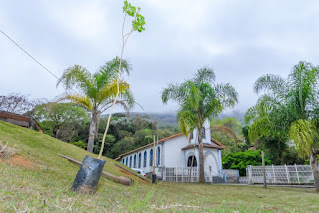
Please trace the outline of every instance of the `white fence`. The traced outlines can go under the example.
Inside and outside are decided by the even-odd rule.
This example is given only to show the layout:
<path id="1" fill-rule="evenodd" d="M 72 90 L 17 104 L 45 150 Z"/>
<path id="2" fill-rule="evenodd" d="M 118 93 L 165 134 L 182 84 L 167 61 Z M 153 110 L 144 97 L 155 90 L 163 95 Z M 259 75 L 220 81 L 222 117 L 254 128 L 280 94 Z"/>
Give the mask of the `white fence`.
<path id="1" fill-rule="evenodd" d="M 167 167 L 163 168 L 163 181 L 170 182 L 198 182 L 199 180 L 199 168 L 197 167 L 192 168 L 188 167 Z M 205 181 L 207 182 L 214 183 L 218 183 L 225 182 L 226 179 L 224 173 L 220 171 L 218 175 L 213 172 L 205 173 Z M 229 171 L 232 172 L 234 171 Z"/>
<path id="2" fill-rule="evenodd" d="M 277 166 L 271 165 L 273 166 L 266 166 L 265 168 L 266 178 L 266 182 L 272 184 L 306 184 L 313 183 L 314 179 L 311 167 L 310 165 L 281 165 Z M 263 183 L 264 179 L 263 174 L 263 170 L 262 166 L 248 166 L 246 170 L 247 172 L 246 177 L 240 177 L 239 180 L 240 183 L 252 184 L 257 183 Z"/>
<path id="3" fill-rule="evenodd" d="M 189 167 L 167 167 L 163 169 L 164 173 L 163 174 L 163 181 L 170 182 L 198 182 L 199 178 L 199 169 L 196 167 L 192 168 L 192 169 Z"/>

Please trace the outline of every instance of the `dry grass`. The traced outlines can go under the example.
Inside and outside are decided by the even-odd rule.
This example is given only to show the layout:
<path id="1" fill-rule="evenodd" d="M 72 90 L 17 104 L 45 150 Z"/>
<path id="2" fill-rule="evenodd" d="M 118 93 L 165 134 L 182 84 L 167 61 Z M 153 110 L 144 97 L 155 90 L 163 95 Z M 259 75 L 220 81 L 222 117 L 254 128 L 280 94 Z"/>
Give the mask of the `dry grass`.
<path id="1" fill-rule="evenodd" d="M 27 160 L 32 163 L 32 168 L 7 162 L 0 162 L 0 212 L 318 212 L 319 206 L 319 195 L 315 193 L 314 189 L 270 188 L 266 190 L 260 187 L 252 186 L 229 186 L 223 185 L 199 184 L 160 183 L 155 186 L 150 184 L 136 181 L 133 187 L 124 186 L 101 177 L 96 193 L 92 195 L 80 194 L 69 190 L 79 167 L 65 159 L 59 157 L 56 153 L 61 153 L 81 161 L 87 153 L 79 148 L 62 142 L 36 132 L 0 122 L 0 140 L 9 142 L 10 147 L 19 147 L 19 156 L 23 157 L 23 161 Z M 114 161 L 107 159 L 105 170 L 116 175 L 124 175 L 119 168 L 113 165 Z"/>
<path id="2" fill-rule="evenodd" d="M 1 140 L 0 142 L 0 158 L 8 160 L 10 160 L 11 156 L 12 156 L 18 153 L 18 149 L 11 147 L 10 147 L 8 143 L 5 144 L 5 146 Z"/>

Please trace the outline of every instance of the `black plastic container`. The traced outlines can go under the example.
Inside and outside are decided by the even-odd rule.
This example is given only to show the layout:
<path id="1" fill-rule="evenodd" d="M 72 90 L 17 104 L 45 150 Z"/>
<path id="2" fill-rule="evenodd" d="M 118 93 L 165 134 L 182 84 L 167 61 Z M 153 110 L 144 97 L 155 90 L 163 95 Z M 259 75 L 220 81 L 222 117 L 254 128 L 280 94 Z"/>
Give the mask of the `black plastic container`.
<path id="1" fill-rule="evenodd" d="M 76 176 L 72 186 L 71 189 L 72 190 L 76 191 L 81 192 L 93 193 L 95 190 L 98 184 L 100 178 L 103 171 L 104 166 L 106 162 L 106 161 L 101 160 L 93 158 L 89 156 L 86 156 L 82 163 L 81 167 Z"/>

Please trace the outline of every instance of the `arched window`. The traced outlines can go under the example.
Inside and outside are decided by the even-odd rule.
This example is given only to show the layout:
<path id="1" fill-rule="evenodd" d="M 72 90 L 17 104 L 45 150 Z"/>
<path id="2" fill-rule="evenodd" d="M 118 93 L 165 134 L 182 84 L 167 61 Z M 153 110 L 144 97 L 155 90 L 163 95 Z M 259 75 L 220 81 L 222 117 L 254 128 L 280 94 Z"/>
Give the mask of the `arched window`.
<path id="1" fill-rule="evenodd" d="M 150 164 L 148 165 L 153 166 L 153 149 L 151 149 L 150 152 Z"/>
<path id="2" fill-rule="evenodd" d="M 191 164 L 193 167 L 197 167 L 197 161 L 195 156 L 194 155 L 190 155 L 192 156 L 189 156 L 187 163 L 187 167 L 191 167 Z M 192 164 L 193 161 L 193 166 Z M 194 160 L 193 158 L 194 156 Z"/>
<path id="3" fill-rule="evenodd" d="M 130 156 L 130 160 L 129 167 L 132 168 L 132 156 Z"/>
<path id="4" fill-rule="evenodd" d="M 143 167 L 146 168 L 147 162 L 147 153 L 145 150 L 144 155 Z"/>
<path id="5" fill-rule="evenodd" d="M 126 166 L 128 166 L 128 156 L 126 159 Z"/>
<path id="6" fill-rule="evenodd" d="M 139 153 L 138 160 L 138 168 L 141 168 L 141 153 Z"/>
<path id="7" fill-rule="evenodd" d="M 202 129 L 202 138 L 205 139 L 206 139 L 206 134 L 204 126 Z"/>
<path id="8" fill-rule="evenodd" d="M 191 141 L 194 137 L 194 136 L 193 132 L 191 132 L 190 137 Z"/>
<path id="9" fill-rule="evenodd" d="M 125 161 L 123 157 L 122 161 L 123 165 Z"/>
<path id="10" fill-rule="evenodd" d="M 135 153 L 134 158 L 133 168 L 136 168 L 136 157 L 137 157 Z"/>
<path id="11" fill-rule="evenodd" d="M 157 157 L 156 158 L 157 162 L 157 166 L 161 165 L 160 164 L 160 147 L 158 147 L 157 150 Z"/>

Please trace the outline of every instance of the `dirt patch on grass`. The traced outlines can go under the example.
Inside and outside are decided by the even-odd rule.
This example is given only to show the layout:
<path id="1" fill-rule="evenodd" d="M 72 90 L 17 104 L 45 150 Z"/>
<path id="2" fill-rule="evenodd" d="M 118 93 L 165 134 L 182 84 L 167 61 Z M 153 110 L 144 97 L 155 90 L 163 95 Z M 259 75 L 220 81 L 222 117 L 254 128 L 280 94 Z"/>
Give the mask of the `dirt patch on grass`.
<path id="1" fill-rule="evenodd" d="M 30 160 L 19 155 L 14 155 L 15 156 L 11 156 L 10 162 L 14 165 L 17 166 L 22 166 L 28 168 L 34 168 L 34 163 Z"/>
<path id="2" fill-rule="evenodd" d="M 22 166 L 28 168 L 34 168 L 34 166 L 35 164 L 30 160 L 20 155 L 18 155 L 18 149 L 11 147 L 8 146 L 8 142 L 5 146 L 0 140 L 0 161 L 11 163 L 16 166 Z"/>
<path id="3" fill-rule="evenodd" d="M 149 182 L 138 177 L 124 170 L 119 170 L 128 177 L 135 181 L 139 181 L 145 183 L 149 183 Z"/>

